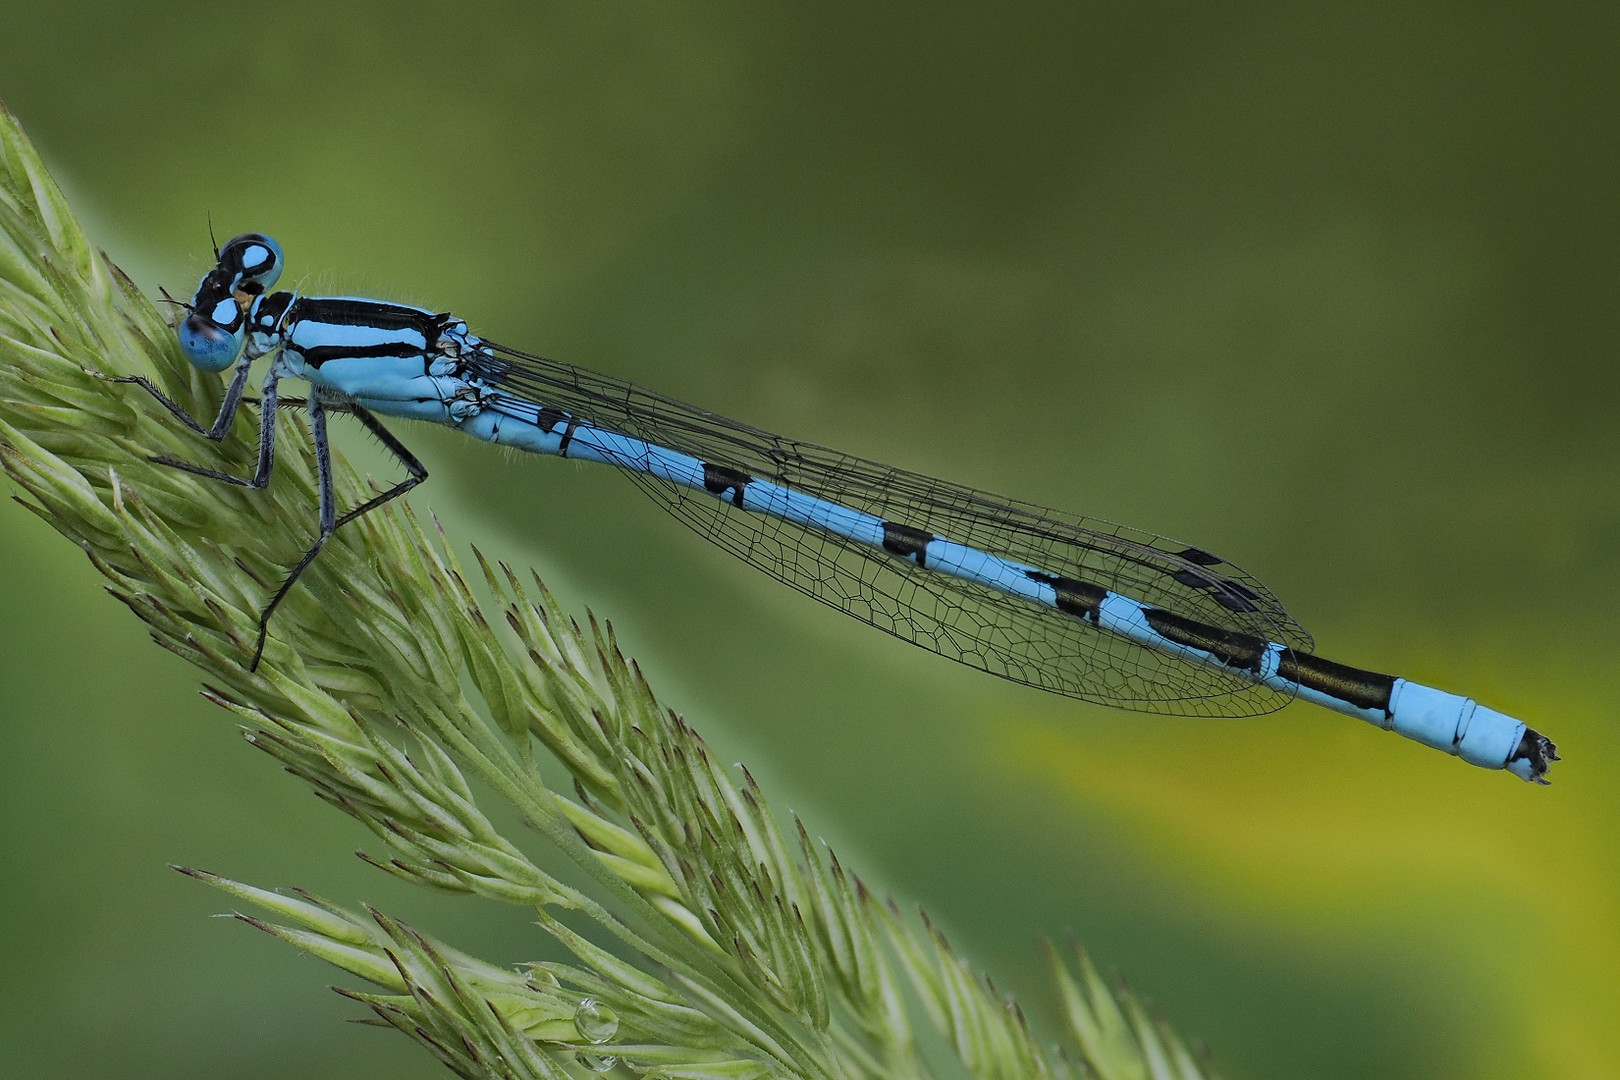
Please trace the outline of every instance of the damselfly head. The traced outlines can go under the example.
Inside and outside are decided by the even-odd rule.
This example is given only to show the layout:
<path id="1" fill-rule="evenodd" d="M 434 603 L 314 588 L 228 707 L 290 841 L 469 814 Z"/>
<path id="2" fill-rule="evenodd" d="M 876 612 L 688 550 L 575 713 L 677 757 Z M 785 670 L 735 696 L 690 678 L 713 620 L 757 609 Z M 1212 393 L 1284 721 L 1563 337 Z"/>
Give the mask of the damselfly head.
<path id="1" fill-rule="evenodd" d="M 183 352 L 191 363 L 206 371 L 219 371 L 229 366 L 240 353 L 245 339 L 245 325 L 248 312 L 259 297 L 279 279 L 284 259 L 280 245 L 264 234 L 250 233 L 231 238 L 218 252 L 216 265 L 202 280 L 176 332 Z"/>
<path id="2" fill-rule="evenodd" d="M 261 294 L 274 285 L 279 278 L 285 260 L 280 245 L 270 237 L 255 232 L 233 237 L 219 252 L 217 269 L 231 291 L 245 293 L 251 296 Z"/>
<path id="3" fill-rule="evenodd" d="M 222 302 L 231 317 L 226 321 L 218 321 L 199 310 L 193 311 L 177 326 L 177 334 L 182 351 L 188 360 L 198 368 L 208 371 L 220 371 L 231 365 L 241 351 L 244 339 L 243 323 L 240 308 L 233 297 L 226 296 Z"/>

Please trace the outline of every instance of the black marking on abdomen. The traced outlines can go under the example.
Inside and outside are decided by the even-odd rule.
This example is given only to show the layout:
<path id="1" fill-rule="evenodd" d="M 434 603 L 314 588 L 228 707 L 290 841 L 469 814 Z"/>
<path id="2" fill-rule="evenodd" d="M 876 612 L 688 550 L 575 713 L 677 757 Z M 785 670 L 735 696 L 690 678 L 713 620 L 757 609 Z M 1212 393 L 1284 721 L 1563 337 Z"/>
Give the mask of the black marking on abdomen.
<path id="1" fill-rule="evenodd" d="M 1055 605 L 1059 610 L 1083 620 L 1089 620 L 1095 624 L 1100 623 L 1100 607 L 1108 593 L 1107 589 L 1087 582 L 1035 570 L 1027 570 L 1025 575 L 1032 580 L 1052 586 L 1056 594 Z"/>
<path id="2" fill-rule="evenodd" d="M 884 520 L 882 547 L 886 550 L 903 558 L 913 558 L 920 568 L 926 565 L 926 546 L 936 538 L 932 533 L 909 526 Z"/>
<path id="3" fill-rule="evenodd" d="M 1228 667 L 1259 673 L 1269 643 L 1258 637 L 1229 631 L 1190 619 L 1162 609 L 1144 607 L 1144 615 L 1152 629 L 1163 637 L 1177 644 L 1207 652 Z"/>
<path id="4" fill-rule="evenodd" d="M 1280 659 L 1278 675 L 1302 686 L 1328 695 L 1366 710 L 1382 711 L 1388 717 L 1395 677 L 1354 668 L 1324 659 L 1313 654 L 1284 649 Z"/>
<path id="5" fill-rule="evenodd" d="M 566 457 L 578 421 L 569 413 L 553 407 L 543 407 L 538 410 L 536 420 L 537 426 L 549 433 L 559 423 L 566 423 L 559 445 L 559 457 Z"/>
<path id="6" fill-rule="evenodd" d="M 1526 760 L 1530 763 L 1531 779 L 1540 781 L 1550 767 L 1551 763 L 1560 760 L 1555 744 L 1537 731 L 1527 728 L 1509 761 Z"/>
<path id="7" fill-rule="evenodd" d="M 753 478 L 742 471 L 705 462 L 703 468 L 705 489 L 718 496 L 723 496 L 728 489 L 733 492 L 730 501 L 740 508 L 744 503 L 744 490 Z"/>

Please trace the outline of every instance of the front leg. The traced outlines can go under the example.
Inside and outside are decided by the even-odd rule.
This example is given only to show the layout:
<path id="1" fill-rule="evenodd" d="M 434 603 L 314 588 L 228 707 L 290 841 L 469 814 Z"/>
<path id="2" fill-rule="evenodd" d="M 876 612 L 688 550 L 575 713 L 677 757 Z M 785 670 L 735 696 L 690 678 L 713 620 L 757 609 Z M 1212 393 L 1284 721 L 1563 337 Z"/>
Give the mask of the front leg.
<path id="1" fill-rule="evenodd" d="M 155 456 L 150 459 L 155 462 L 232 485 L 263 490 L 268 485 L 273 468 L 278 375 L 273 366 L 263 383 L 261 424 L 258 466 L 255 476 L 250 479 L 241 478 L 224 472 L 162 456 Z M 241 399 L 241 386 L 245 381 L 247 369 L 244 365 L 231 385 L 235 395 L 228 394 L 229 417 L 222 408 L 220 421 L 228 427 Z M 211 438 L 215 436 L 192 421 L 199 431 Z M 191 419 L 175 407 L 178 415 L 185 419 Z"/>
<path id="2" fill-rule="evenodd" d="M 230 429 L 241 403 L 252 360 L 245 357 L 238 365 L 234 376 L 228 387 L 219 412 L 212 426 L 206 428 L 183 407 L 159 390 L 156 386 L 143 376 L 122 376 L 108 377 L 112 382 L 134 384 L 143 388 L 175 417 L 191 429 L 213 441 L 220 441 Z"/>

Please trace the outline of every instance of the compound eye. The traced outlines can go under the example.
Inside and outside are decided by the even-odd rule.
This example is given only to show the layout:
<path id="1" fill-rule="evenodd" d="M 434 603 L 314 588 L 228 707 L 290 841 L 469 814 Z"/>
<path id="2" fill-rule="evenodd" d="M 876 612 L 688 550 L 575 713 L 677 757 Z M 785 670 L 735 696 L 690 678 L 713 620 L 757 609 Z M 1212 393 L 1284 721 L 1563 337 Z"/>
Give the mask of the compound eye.
<path id="1" fill-rule="evenodd" d="M 182 352 L 193 365 L 203 370 L 214 372 L 221 371 L 230 365 L 241 351 L 244 335 L 240 327 L 233 331 L 201 315 L 192 314 L 181 323 L 177 331 Z"/>
<path id="2" fill-rule="evenodd" d="M 225 245 L 220 254 L 220 265 L 230 270 L 236 280 L 236 288 L 249 293 L 261 293 L 273 286 L 278 279 L 282 269 L 283 255 L 280 245 L 270 237 L 255 232 L 235 237 Z"/>

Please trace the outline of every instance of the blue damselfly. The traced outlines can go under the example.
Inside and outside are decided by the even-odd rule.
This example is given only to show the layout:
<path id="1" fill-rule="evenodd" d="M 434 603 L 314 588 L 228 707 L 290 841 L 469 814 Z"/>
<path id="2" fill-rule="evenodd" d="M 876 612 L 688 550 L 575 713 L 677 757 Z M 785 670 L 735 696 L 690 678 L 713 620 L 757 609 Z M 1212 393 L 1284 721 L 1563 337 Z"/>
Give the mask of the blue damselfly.
<path id="1" fill-rule="evenodd" d="M 131 376 L 181 421 L 212 440 L 223 439 L 239 412 L 253 362 L 266 356 L 258 466 L 250 479 L 163 457 L 163 463 L 230 484 L 263 489 L 271 480 L 279 380 L 305 379 L 320 491 L 318 536 L 263 607 L 250 666 L 258 666 L 272 612 L 337 528 L 413 488 L 428 476 L 423 464 L 377 419 L 377 414 L 449 425 L 482 440 L 536 453 L 613 465 L 696 532 L 803 593 L 905 640 L 1014 682 L 1088 701 L 1152 712 L 1215 716 L 1261 715 L 1301 698 L 1394 731 L 1482 766 L 1540 782 L 1556 755 L 1553 743 L 1521 722 L 1461 696 L 1319 658 L 1309 637 L 1261 581 L 1202 549 L 1130 528 L 1009 499 L 772 434 L 625 382 L 481 339 L 450 314 L 370 299 L 270 292 L 284 267 L 281 247 L 262 234 L 245 234 L 224 244 L 178 324 L 180 346 L 191 363 L 211 373 L 235 368 L 217 418 L 206 426 L 144 379 Z M 332 412 L 349 413 L 379 438 L 408 473 L 404 481 L 343 513 L 335 506 L 326 425 Z"/>

